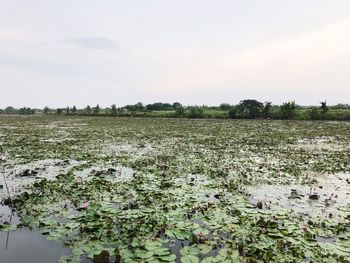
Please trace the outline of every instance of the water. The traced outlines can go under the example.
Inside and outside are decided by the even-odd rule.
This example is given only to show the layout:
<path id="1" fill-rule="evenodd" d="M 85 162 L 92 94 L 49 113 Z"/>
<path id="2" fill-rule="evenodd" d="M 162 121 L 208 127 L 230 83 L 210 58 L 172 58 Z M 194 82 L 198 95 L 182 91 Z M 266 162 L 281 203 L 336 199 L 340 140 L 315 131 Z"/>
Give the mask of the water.
<path id="1" fill-rule="evenodd" d="M 130 181 L 134 178 L 135 171 L 132 169 L 128 167 L 120 166 L 109 166 L 103 165 L 105 166 L 93 166 L 83 170 L 74 172 L 74 175 L 81 178 L 81 180 L 87 180 L 91 179 L 95 176 L 97 176 L 103 178 L 108 181 L 110 181 L 114 183 Z"/>
<path id="2" fill-rule="evenodd" d="M 26 229 L 9 232 L 0 232 L 0 262 L 7 263 L 51 263 L 57 262 L 59 258 L 63 255 L 67 255 L 71 254 L 71 250 L 65 247 L 60 243 L 56 241 L 52 241 L 48 240 L 44 236 L 37 232 Z"/>
<path id="3" fill-rule="evenodd" d="M 71 250 L 64 247 L 60 242 L 47 240 L 45 236 L 41 235 L 39 232 L 27 229 L 23 229 L 19 230 L 6 232 L 0 232 L 0 262 L 9 263 L 13 262 L 16 263 L 42 263 L 57 262 L 62 255 L 67 255 L 71 254 Z M 20 223 L 20 219 L 17 214 L 13 212 L 8 206 L 0 205 L 0 224 L 6 224 L 17 225 Z"/>
<path id="4" fill-rule="evenodd" d="M 333 174 L 318 176 L 317 178 L 317 182 L 309 186 L 305 185 L 291 184 L 293 185 L 261 185 L 257 187 L 248 187 L 248 192 L 253 203 L 262 202 L 266 207 L 271 201 L 271 209 L 275 209 L 284 208 L 293 210 L 298 213 L 310 216 L 342 217 L 346 216 L 347 210 L 350 203 L 350 174 L 346 173 Z M 310 195 L 315 194 L 319 197 L 315 200 L 310 199 Z M 296 193 L 293 199 L 292 189 Z"/>
<path id="5" fill-rule="evenodd" d="M 29 191 L 32 184 L 43 179 L 55 180 L 57 175 L 62 174 L 66 174 L 69 170 L 78 165 L 82 163 L 74 160 L 58 160 L 48 159 L 46 160 L 41 160 L 30 163 L 24 164 L 13 165 L 12 168 L 9 164 L 6 168 L 6 171 L 2 166 L 2 170 L 0 170 L 0 186 L 2 186 L 2 189 L 0 189 L 0 198 L 7 198 L 8 196 L 7 190 L 5 187 L 5 183 L 3 175 L 4 174 L 11 198 L 25 191 Z"/>

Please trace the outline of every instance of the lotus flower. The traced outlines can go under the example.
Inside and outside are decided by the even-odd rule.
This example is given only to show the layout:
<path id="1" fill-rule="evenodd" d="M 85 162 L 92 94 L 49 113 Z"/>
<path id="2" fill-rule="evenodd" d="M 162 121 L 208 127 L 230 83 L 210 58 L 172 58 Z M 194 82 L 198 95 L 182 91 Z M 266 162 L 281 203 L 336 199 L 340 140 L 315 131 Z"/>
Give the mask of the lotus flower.
<path id="1" fill-rule="evenodd" d="M 301 228 L 305 233 L 308 229 L 308 226 L 304 224 L 304 226 L 303 224 Z"/>
<path id="2" fill-rule="evenodd" d="M 89 202 L 86 202 L 82 204 L 82 208 L 85 209 L 87 209 L 89 206 Z"/>
<path id="3" fill-rule="evenodd" d="M 206 240 L 205 236 L 201 231 L 198 235 L 198 238 L 199 242 L 204 242 Z"/>

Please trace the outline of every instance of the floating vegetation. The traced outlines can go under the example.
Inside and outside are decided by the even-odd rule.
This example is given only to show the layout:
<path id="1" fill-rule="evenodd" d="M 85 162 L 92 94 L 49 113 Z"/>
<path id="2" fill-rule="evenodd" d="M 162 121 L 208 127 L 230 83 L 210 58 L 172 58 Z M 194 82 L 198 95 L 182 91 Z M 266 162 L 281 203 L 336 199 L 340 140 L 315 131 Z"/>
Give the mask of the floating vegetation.
<path id="1" fill-rule="evenodd" d="M 278 209 L 282 208 L 289 209 L 294 212 L 310 217 L 322 216 L 329 217 L 346 216 L 347 212 L 346 207 L 350 202 L 350 184 L 346 182 L 350 176 L 350 174 L 338 173 L 339 174 L 320 175 L 316 178 L 310 178 L 313 183 L 301 185 L 269 185 L 269 184 L 252 187 L 247 187 L 252 203 L 260 202 L 268 209 Z"/>
<path id="2" fill-rule="evenodd" d="M 58 241 L 69 250 L 56 249 L 60 254 L 59 262 L 181 262 L 186 263 L 205 262 L 350 262 L 350 135 L 348 122 L 318 122 L 239 120 L 208 120 L 115 118 L 47 117 L 3 117 L 0 126 L 3 176 L 0 177 L 0 192 L 4 206 L 0 208 L 0 230 L 5 234 L 21 235 L 42 233 L 41 238 Z M 5 182 L 9 189 L 7 193 Z"/>

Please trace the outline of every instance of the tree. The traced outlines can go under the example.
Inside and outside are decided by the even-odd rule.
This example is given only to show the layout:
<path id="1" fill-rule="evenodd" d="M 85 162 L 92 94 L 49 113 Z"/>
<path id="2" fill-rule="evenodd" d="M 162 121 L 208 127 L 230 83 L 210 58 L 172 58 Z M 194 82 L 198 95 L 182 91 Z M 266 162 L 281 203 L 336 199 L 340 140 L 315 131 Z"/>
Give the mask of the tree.
<path id="1" fill-rule="evenodd" d="M 30 115 L 35 113 L 35 110 L 32 109 L 28 107 L 22 107 L 24 108 L 20 108 L 18 111 L 19 114 L 22 115 Z"/>
<path id="2" fill-rule="evenodd" d="M 267 100 L 264 104 L 264 106 L 262 110 L 263 117 L 268 118 L 270 118 L 270 114 L 272 106 L 272 102 L 268 101 Z"/>
<path id="3" fill-rule="evenodd" d="M 84 110 L 85 114 L 90 115 L 91 115 L 92 110 L 90 106 L 88 104 Z"/>
<path id="4" fill-rule="evenodd" d="M 168 110 L 172 110 L 174 106 L 168 103 L 157 102 L 157 103 L 150 104 L 146 105 L 146 109 L 149 111 L 155 111 Z M 141 108 L 140 104 L 136 104 L 137 111 L 138 109 L 140 111 L 144 110 L 144 107 Z"/>
<path id="5" fill-rule="evenodd" d="M 336 105 L 332 106 L 332 108 L 337 109 L 350 109 L 350 105 L 348 104 L 339 103 Z"/>
<path id="6" fill-rule="evenodd" d="M 221 103 L 223 104 L 220 104 L 219 108 L 221 109 L 219 110 L 225 111 L 229 111 L 232 107 L 230 104 L 226 103 Z"/>
<path id="7" fill-rule="evenodd" d="M 231 108 L 228 113 L 230 118 L 234 119 L 235 118 L 237 117 L 237 111 L 236 107 L 231 107 Z"/>
<path id="8" fill-rule="evenodd" d="M 76 114 L 77 113 L 77 109 L 76 106 L 73 106 L 71 112 L 73 113 L 71 114 Z"/>
<path id="9" fill-rule="evenodd" d="M 100 107 L 98 103 L 96 106 L 96 107 L 93 108 L 93 113 L 97 115 L 98 115 L 100 111 Z"/>
<path id="10" fill-rule="evenodd" d="M 177 117 L 183 117 L 184 115 L 185 110 L 183 106 L 180 104 L 181 105 L 177 105 L 177 107 L 175 109 L 175 113 Z"/>
<path id="11" fill-rule="evenodd" d="M 286 102 L 281 105 L 280 108 L 281 117 L 284 119 L 289 119 L 293 118 L 295 109 L 296 107 L 295 101 L 288 101 L 290 102 Z"/>
<path id="12" fill-rule="evenodd" d="M 7 114 L 16 114 L 17 112 L 17 111 L 14 107 L 10 106 L 8 108 L 7 106 L 4 110 L 4 113 Z"/>
<path id="13" fill-rule="evenodd" d="M 326 114 L 329 109 L 327 105 L 327 103 L 325 100 L 324 102 L 320 102 L 321 104 L 321 112 L 324 116 Z"/>
<path id="14" fill-rule="evenodd" d="M 25 115 L 26 113 L 26 108 L 20 108 L 18 111 L 19 114 L 21 115 Z"/>
<path id="15" fill-rule="evenodd" d="M 175 109 L 183 106 L 182 105 L 182 104 L 178 102 L 174 102 L 172 105 L 173 109 Z"/>
<path id="16" fill-rule="evenodd" d="M 188 108 L 189 110 L 189 117 L 192 118 L 203 118 L 204 116 L 204 111 L 202 107 L 196 106 L 192 106 Z"/>
<path id="17" fill-rule="evenodd" d="M 157 111 L 162 110 L 163 106 L 163 104 L 161 103 L 152 103 L 154 104 L 150 104 L 146 105 L 146 109 L 149 111 Z M 137 109 L 137 104 L 136 107 Z"/>
<path id="18" fill-rule="evenodd" d="M 256 100 L 250 99 L 247 100 L 242 100 L 237 106 L 237 113 L 239 113 L 242 117 L 247 118 L 254 118 L 259 117 L 260 113 L 260 110 L 263 108 L 264 104 Z"/>
<path id="19" fill-rule="evenodd" d="M 56 114 L 59 115 L 61 115 L 63 113 L 63 109 L 61 108 L 57 108 L 56 110 Z"/>
<path id="20" fill-rule="evenodd" d="M 115 104 L 114 103 L 111 107 L 111 115 L 113 116 L 117 115 L 117 108 Z"/>
<path id="21" fill-rule="evenodd" d="M 44 115 L 45 114 L 49 114 L 50 109 L 46 106 L 43 110 Z"/>
<path id="22" fill-rule="evenodd" d="M 139 103 L 135 104 L 135 110 L 138 111 L 144 111 L 145 109 L 145 108 L 142 102 L 137 102 Z"/>
<path id="23" fill-rule="evenodd" d="M 128 105 L 124 106 L 125 109 L 132 112 L 139 111 L 143 111 L 148 108 L 144 106 L 143 103 L 139 102 L 136 104 L 132 105 Z M 149 107 L 148 109 L 150 110 Z"/>
<path id="24" fill-rule="evenodd" d="M 70 108 L 68 107 L 66 107 L 65 111 L 67 116 L 68 115 L 70 114 Z"/>

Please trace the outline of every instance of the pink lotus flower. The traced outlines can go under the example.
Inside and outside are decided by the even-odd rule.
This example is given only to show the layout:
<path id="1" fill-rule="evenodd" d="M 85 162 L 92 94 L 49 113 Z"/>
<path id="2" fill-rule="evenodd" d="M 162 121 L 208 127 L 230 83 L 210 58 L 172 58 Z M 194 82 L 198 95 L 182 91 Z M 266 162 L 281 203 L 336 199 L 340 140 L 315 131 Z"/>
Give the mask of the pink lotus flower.
<path id="1" fill-rule="evenodd" d="M 201 231 L 198 235 L 199 242 L 204 242 L 206 240 L 205 236 Z"/>
<path id="2" fill-rule="evenodd" d="M 89 202 L 86 202 L 82 204 L 82 208 L 85 209 L 87 209 L 89 206 Z"/>
<path id="3" fill-rule="evenodd" d="M 204 238 L 204 234 L 201 232 L 197 235 L 201 238 Z"/>
<path id="4" fill-rule="evenodd" d="M 301 229 L 305 232 L 308 230 L 308 226 L 306 225 L 302 225 Z"/>

